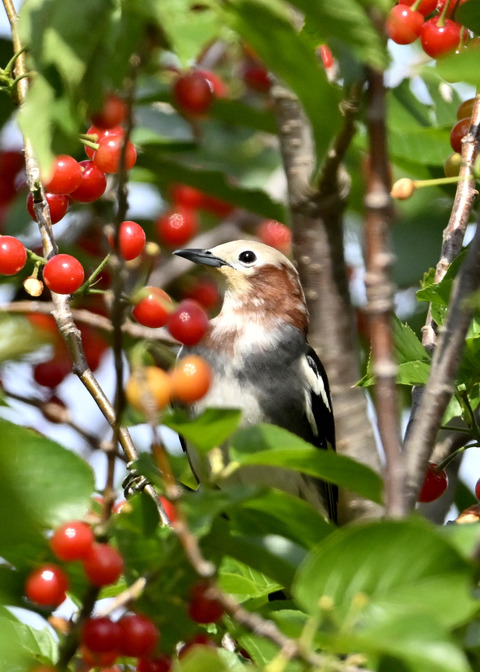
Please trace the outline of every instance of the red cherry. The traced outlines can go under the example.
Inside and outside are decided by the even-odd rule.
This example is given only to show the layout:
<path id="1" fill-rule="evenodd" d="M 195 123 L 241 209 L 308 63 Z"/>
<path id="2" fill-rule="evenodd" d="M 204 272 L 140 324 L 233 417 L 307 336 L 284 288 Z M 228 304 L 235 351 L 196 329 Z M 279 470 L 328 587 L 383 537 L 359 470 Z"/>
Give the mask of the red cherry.
<path id="1" fill-rule="evenodd" d="M 161 656 L 156 658 L 150 659 L 142 658 L 138 661 L 137 666 L 137 672 L 168 672 L 172 669 L 173 663 L 172 659 L 167 656 Z"/>
<path id="2" fill-rule="evenodd" d="M 120 637 L 119 650 L 123 655 L 136 657 L 143 656 L 148 656 L 155 648 L 160 638 L 160 634 L 156 625 L 147 617 L 140 614 L 132 614 L 124 617 L 119 621 Z"/>
<path id="3" fill-rule="evenodd" d="M 33 369 L 33 376 L 36 383 L 48 388 L 53 389 L 61 383 L 72 370 L 72 362 L 66 357 L 60 357 L 56 356 L 49 360 L 35 365 Z"/>
<path id="4" fill-rule="evenodd" d="M 437 2 L 442 0 L 422 0 L 419 5 L 416 9 L 424 16 L 428 16 L 434 12 L 437 6 Z M 402 0 L 401 4 L 411 6 L 418 1 L 416 0 Z"/>
<path id="5" fill-rule="evenodd" d="M 448 484 L 447 476 L 444 470 L 437 472 L 437 466 L 435 463 L 429 462 L 427 468 L 426 474 L 418 500 L 419 502 L 426 503 L 431 502 L 439 498 L 444 493 L 447 488 Z"/>
<path id="6" fill-rule="evenodd" d="M 260 241 L 285 253 L 289 252 L 291 245 L 291 230 L 283 224 L 275 220 L 265 220 L 257 227 L 257 235 Z"/>
<path id="7" fill-rule="evenodd" d="M 124 260 L 128 261 L 136 258 L 143 252 L 146 241 L 146 236 L 144 230 L 138 223 L 131 221 L 125 221 L 120 224 L 119 231 L 119 243 L 120 253 Z M 109 238 L 110 247 L 114 248 L 114 238 L 112 234 Z"/>
<path id="8" fill-rule="evenodd" d="M 131 312 L 136 321 L 145 326 L 152 328 L 162 327 L 167 323 L 173 308 L 172 300 L 168 294 L 158 287 L 145 287 L 139 293 L 139 298 L 138 302 Z"/>
<path id="9" fill-rule="evenodd" d="M 201 74 L 210 83 L 214 93 L 215 97 L 220 98 L 224 98 L 228 96 L 228 91 L 227 87 L 222 79 L 215 73 L 209 70 L 200 69 L 196 71 Z"/>
<path id="10" fill-rule="evenodd" d="M 327 70 L 333 67 L 334 61 L 333 55 L 328 45 L 324 44 L 319 46 L 319 50 L 320 56 L 322 60 L 324 68 Z"/>
<path id="11" fill-rule="evenodd" d="M 64 601 L 69 584 L 68 577 L 57 565 L 51 564 L 47 564 L 42 566 L 30 573 L 26 580 L 25 587 L 25 594 L 29 600 L 38 604 L 45 606 L 56 607 Z"/>
<path id="12" fill-rule="evenodd" d="M 198 226 L 198 222 L 195 210 L 179 207 L 174 210 L 169 211 L 156 220 L 155 225 L 158 237 L 163 243 L 173 247 L 182 245 L 189 241 L 196 233 Z"/>
<path id="13" fill-rule="evenodd" d="M 208 318 L 202 307 L 194 301 L 185 298 L 179 305 L 169 318 L 167 326 L 168 330 L 173 337 L 181 343 L 188 346 L 196 345 L 204 336 L 209 326 Z"/>
<path id="14" fill-rule="evenodd" d="M 94 125 L 103 129 L 109 129 L 122 123 L 126 117 L 127 111 L 127 107 L 125 101 L 116 94 L 109 94 L 105 100 L 102 110 L 99 112 L 91 115 L 91 119 Z"/>
<path id="15" fill-rule="evenodd" d="M 104 129 L 94 125 L 92 125 L 87 131 L 87 135 L 96 137 L 95 138 L 94 142 L 98 144 L 104 137 L 108 137 L 116 135 L 121 135 L 123 138 L 125 135 L 125 130 L 120 126 L 115 126 L 109 129 Z M 84 144 L 84 149 L 89 159 L 93 159 L 96 150 Z"/>
<path id="16" fill-rule="evenodd" d="M 192 299 L 198 303 L 207 310 L 212 310 L 218 306 L 220 302 L 220 295 L 216 283 L 212 280 L 208 278 L 203 278 L 201 279 L 197 279 L 195 282 L 184 294 L 186 298 Z"/>
<path id="17" fill-rule="evenodd" d="M 468 118 L 460 119 L 453 127 L 450 134 L 450 143 L 453 150 L 461 155 L 462 145 L 462 140 L 464 136 L 468 134 L 471 124 L 471 119 L 469 116 Z"/>
<path id="18" fill-rule="evenodd" d="M 213 86 L 210 80 L 200 71 L 191 71 L 180 76 L 176 81 L 173 87 L 173 97 L 179 109 L 187 114 L 200 116 L 206 113 L 210 108 L 214 100 L 215 95 Z"/>
<path id="19" fill-rule="evenodd" d="M 65 215 L 68 209 L 69 202 L 69 198 L 67 195 L 59 194 L 45 193 L 45 198 L 49 207 L 51 220 L 52 224 L 59 222 Z M 27 198 L 27 210 L 34 221 L 38 221 L 36 217 L 33 205 L 33 196 L 30 192 Z"/>
<path id="20" fill-rule="evenodd" d="M 480 479 L 478 479 L 475 486 L 475 495 L 480 501 Z"/>
<path id="21" fill-rule="evenodd" d="M 118 623 L 113 621 L 107 617 L 88 618 L 83 625 L 81 633 L 81 641 L 92 653 L 105 653 L 117 650 L 120 642 L 120 628 Z"/>
<path id="22" fill-rule="evenodd" d="M 59 294 L 70 294 L 76 291 L 82 285 L 84 278 L 84 271 L 82 266 L 79 261 L 70 255 L 66 254 L 57 254 L 48 261 L 43 270 L 43 279 L 48 288 L 52 291 Z"/>
<path id="23" fill-rule="evenodd" d="M 13 275 L 22 270 L 26 263 L 27 257 L 27 253 L 25 247 L 21 241 L 14 237 L 5 235 L 1 235 L 0 238 L 0 274 L 5 275 Z"/>
<path id="24" fill-rule="evenodd" d="M 421 34 L 424 21 L 424 16 L 418 11 L 412 10 L 408 5 L 398 4 L 391 9 L 387 17 L 385 26 L 387 35 L 396 43 L 403 45 L 413 43 Z"/>
<path id="25" fill-rule="evenodd" d="M 106 173 L 116 173 L 120 170 L 122 150 L 125 140 L 122 134 L 108 135 L 105 135 L 99 142 L 99 147 L 93 155 L 93 162 L 99 169 Z M 131 141 L 127 141 L 125 152 L 125 170 L 129 170 L 136 164 L 136 150 Z"/>
<path id="26" fill-rule="evenodd" d="M 99 169 L 92 161 L 86 160 L 79 163 L 81 170 L 81 182 L 77 189 L 70 194 L 70 198 L 75 201 L 85 203 L 93 202 L 102 196 L 105 191 L 107 184 L 107 180 L 104 172 Z"/>
<path id="27" fill-rule="evenodd" d="M 271 81 L 267 70 L 262 63 L 256 60 L 247 59 L 243 65 L 241 75 L 242 79 L 249 88 L 260 93 L 267 93 L 271 87 Z"/>
<path id="28" fill-rule="evenodd" d="M 234 206 L 222 200 L 204 193 L 202 208 L 213 213 L 220 217 L 224 217 L 231 213 L 234 210 Z"/>
<path id="29" fill-rule="evenodd" d="M 89 552 L 94 542 L 95 537 L 90 526 L 81 521 L 73 521 L 60 526 L 54 533 L 50 541 L 50 545 L 54 554 L 61 560 L 68 561 L 83 559 Z"/>
<path id="30" fill-rule="evenodd" d="M 83 660 L 89 668 L 101 668 L 103 672 L 109 672 L 105 668 L 108 666 L 113 665 L 118 657 L 118 654 L 116 650 L 100 653 L 95 653 L 83 644 L 80 648 L 80 652 Z"/>
<path id="31" fill-rule="evenodd" d="M 109 345 L 107 341 L 94 329 L 86 325 L 80 325 L 80 330 L 82 338 L 82 343 L 88 366 L 94 372 L 100 364 L 101 359 L 104 353 L 107 349 Z"/>
<path id="32" fill-rule="evenodd" d="M 92 547 L 83 562 L 84 571 L 91 584 L 99 587 L 115 583 L 120 577 L 123 571 L 123 561 L 122 557 L 118 551 L 110 545 L 103 543 L 95 543 Z"/>
<path id="33" fill-rule="evenodd" d="M 0 151 L 0 205 L 8 205 L 13 199 L 17 192 L 17 174 L 24 165 L 23 153 L 13 150 L 11 151 Z"/>
<path id="34" fill-rule="evenodd" d="M 445 19 L 444 25 L 439 25 L 440 21 L 439 17 L 435 17 L 426 21 L 423 25 L 421 36 L 422 49 L 433 58 L 437 58 L 441 56 L 457 49 L 461 41 L 462 26 L 449 19 Z"/>
<path id="35" fill-rule="evenodd" d="M 50 180 L 45 185 L 45 191 L 50 193 L 59 194 L 69 194 L 77 189 L 81 182 L 81 168 L 78 162 L 72 157 L 68 155 L 61 155 L 56 157 L 52 168 Z"/>
<path id="36" fill-rule="evenodd" d="M 204 194 L 199 190 L 190 186 L 182 184 L 173 184 L 170 190 L 171 198 L 174 204 L 189 209 L 197 209 L 202 207 L 204 200 Z"/>
<path id="37" fill-rule="evenodd" d="M 160 497 L 160 500 L 163 507 L 169 519 L 172 523 L 176 521 L 177 519 L 177 515 L 176 510 L 173 504 L 168 500 L 164 497 Z"/>
<path id="38" fill-rule="evenodd" d="M 188 611 L 190 618 L 196 622 L 204 624 L 217 622 L 223 616 L 224 612 L 223 606 L 216 601 L 208 596 L 208 592 L 209 584 L 205 582 L 200 581 L 193 585 Z"/>

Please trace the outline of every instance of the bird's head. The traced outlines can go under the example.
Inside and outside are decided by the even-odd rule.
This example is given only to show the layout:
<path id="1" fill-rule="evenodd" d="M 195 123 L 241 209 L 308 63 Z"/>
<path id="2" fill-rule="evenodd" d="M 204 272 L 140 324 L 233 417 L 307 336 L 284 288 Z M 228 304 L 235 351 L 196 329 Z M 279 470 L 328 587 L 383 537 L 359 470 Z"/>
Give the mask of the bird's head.
<path id="1" fill-rule="evenodd" d="M 224 309 L 234 308 L 238 312 L 244 311 L 249 313 L 256 312 L 285 319 L 305 332 L 308 322 L 308 315 L 298 273 L 288 258 L 276 249 L 256 241 L 239 240 L 219 245 L 210 249 L 187 249 L 175 250 L 175 254 L 196 263 L 212 267 L 222 275 L 225 286 L 225 296 Z"/>

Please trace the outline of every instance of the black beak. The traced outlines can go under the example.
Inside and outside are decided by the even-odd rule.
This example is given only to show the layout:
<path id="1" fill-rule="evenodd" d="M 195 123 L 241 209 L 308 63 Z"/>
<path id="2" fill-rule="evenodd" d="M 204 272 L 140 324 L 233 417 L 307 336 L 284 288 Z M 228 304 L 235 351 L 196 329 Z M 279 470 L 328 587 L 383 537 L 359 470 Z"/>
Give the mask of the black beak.
<path id="1" fill-rule="evenodd" d="M 196 249 L 180 249 L 175 251 L 172 253 L 195 263 L 201 264 L 218 268 L 225 265 L 229 266 L 230 264 L 220 258 L 213 255 L 210 250 Z"/>

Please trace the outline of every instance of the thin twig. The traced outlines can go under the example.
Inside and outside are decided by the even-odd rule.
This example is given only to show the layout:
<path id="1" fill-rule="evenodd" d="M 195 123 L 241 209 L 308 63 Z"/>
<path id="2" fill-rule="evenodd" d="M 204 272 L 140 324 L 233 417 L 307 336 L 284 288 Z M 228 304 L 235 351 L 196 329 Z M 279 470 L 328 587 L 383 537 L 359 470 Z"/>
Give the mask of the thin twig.
<path id="1" fill-rule="evenodd" d="M 477 220 L 477 229 L 463 265 L 454 283 L 446 320 L 439 332 L 437 344 L 433 354 L 429 378 L 423 392 L 416 415 L 405 441 L 406 465 L 407 480 L 406 485 L 407 506 L 413 509 L 424 477 L 426 466 L 434 447 L 437 435 L 444 413 L 452 395 L 454 379 L 458 371 L 466 335 L 476 307 L 466 299 L 478 288 L 480 281 L 480 225 Z"/>
<path id="2" fill-rule="evenodd" d="M 127 321 L 122 324 L 122 332 L 136 338 L 150 339 L 171 345 L 178 343 L 168 333 L 165 328 L 151 328 L 140 325 L 131 321 Z M 33 313 L 52 314 L 55 307 L 53 301 L 40 301 L 26 300 L 24 301 L 16 301 L 5 304 L 0 304 L 0 312 L 27 314 Z M 113 327 L 110 319 L 96 313 L 83 309 L 70 308 L 73 317 L 76 322 L 84 323 L 108 333 L 112 333 Z"/>
<path id="3" fill-rule="evenodd" d="M 473 108 L 469 133 L 462 139 L 462 159 L 455 197 L 449 221 L 443 233 L 443 242 L 440 257 L 436 267 L 434 282 L 439 283 L 445 275 L 451 263 L 461 250 L 466 230 L 477 193 L 472 171 L 478 151 L 478 131 L 480 123 L 480 95 L 477 94 Z M 435 329 L 431 312 L 431 307 L 429 307 L 426 323 L 422 330 L 422 341 L 425 347 L 430 349 L 434 346 L 436 339 Z"/>
<path id="4" fill-rule="evenodd" d="M 29 397 L 7 390 L 3 388 L 6 397 L 10 398 L 40 410 L 48 421 L 64 424 L 68 426 L 81 436 L 95 450 L 101 449 L 101 442 L 97 436 L 91 434 L 75 422 L 74 422 L 68 409 L 53 401 Z M 121 455 L 117 453 L 117 458 Z"/>
<path id="5" fill-rule="evenodd" d="M 449 221 L 443 233 L 443 240 L 440 257 L 436 267 L 434 280 L 437 284 L 442 280 L 451 263 L 461 250 L 466 230 L 477 193 L 472 175 L 472 171 L 478 151 L 478 141 L 480 125 L 480 95 L 476 95 L 469 132 L 462 140 L 462 160 L 460 170 L 460 179 L 458 183 Z M 430 304 L 429 306 L 426 321 L 422 331 L 422 343 L 431 353 L 435 346 L 437 337 Z M 406 440 L 415 421 L 423 392 L 423 387 L 418 386 L 413 388 L 412 397 L 412 407 L 406 433 Z"/>
<path id="6" fill-rule="evenodd" d="M 370 68 L 367 72 L 368 89 L 366 118 L 369 143 L 369 160 L 367 168 L 367 191 L 365 199 L 366 213 L 365 233 L 366 249 L 366 268 L 365 281 L 367 293 L 367 309 L 369 316 L 373 366 L 375 377 L 375 397 L 379 431 L 386 458 L 385 479 L 387 515 L 396 517 L 404 515 L 403 488 L 403 473 L 400 450 L 400 434 L 397 409 L 396 382 L 397 367 L 393 354 L 392 318 L 394 307 L 394 288 L 390 275 L 393 258 L 389 243 L 389 229 L 392 219 L 392 210 L 390 193 L 385 106 L 386 98 L 383 74 Z"/>

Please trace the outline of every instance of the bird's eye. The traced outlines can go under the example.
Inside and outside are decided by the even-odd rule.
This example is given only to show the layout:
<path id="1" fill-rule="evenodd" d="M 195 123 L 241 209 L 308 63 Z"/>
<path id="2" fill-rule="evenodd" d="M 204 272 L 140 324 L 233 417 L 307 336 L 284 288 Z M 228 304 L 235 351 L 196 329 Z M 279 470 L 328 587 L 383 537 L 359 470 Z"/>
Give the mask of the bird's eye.
<path id="1" fill-rule="evenodd" d="M 248 250 L 241 253 L 240 254 L 238 258 L 240 262 L 247 264 L 251 264 L 255 262 L 257 258 L 254 252 L 250 250 Z"/>

